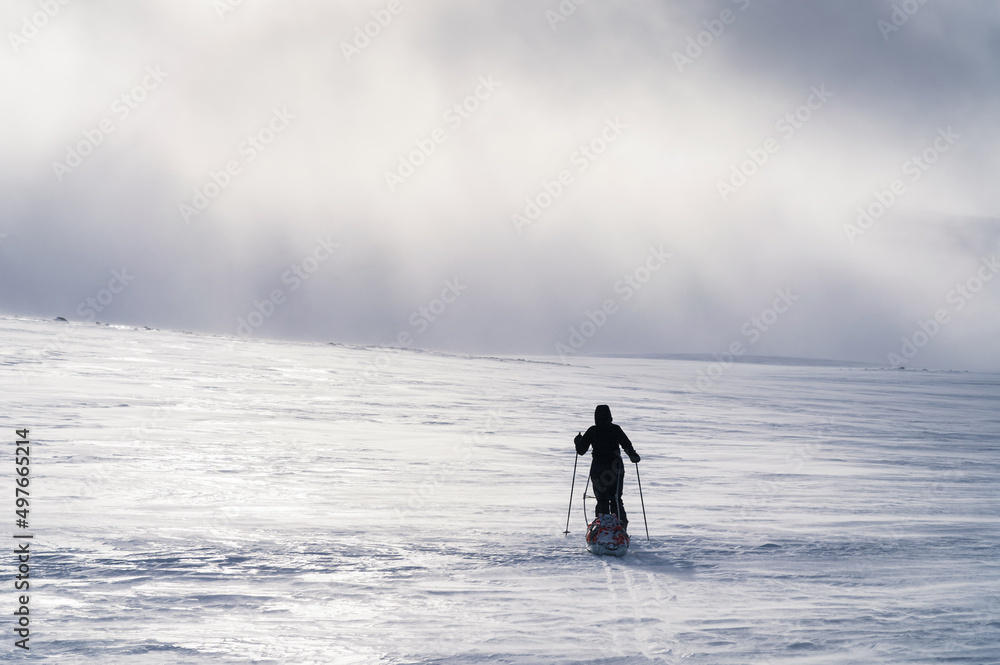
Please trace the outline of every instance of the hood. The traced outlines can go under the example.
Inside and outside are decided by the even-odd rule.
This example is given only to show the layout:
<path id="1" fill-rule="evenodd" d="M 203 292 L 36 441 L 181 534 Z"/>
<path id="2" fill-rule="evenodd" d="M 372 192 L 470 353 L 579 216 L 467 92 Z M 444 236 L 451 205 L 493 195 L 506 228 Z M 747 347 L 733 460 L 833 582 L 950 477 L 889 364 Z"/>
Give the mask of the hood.
<path id="1" fill-rule="evenodd" d="M 605 405 L 598 405 L 595 410 L 595 424 L 599 425 L 612 422 L 612 415 L 609 406 Z"/>

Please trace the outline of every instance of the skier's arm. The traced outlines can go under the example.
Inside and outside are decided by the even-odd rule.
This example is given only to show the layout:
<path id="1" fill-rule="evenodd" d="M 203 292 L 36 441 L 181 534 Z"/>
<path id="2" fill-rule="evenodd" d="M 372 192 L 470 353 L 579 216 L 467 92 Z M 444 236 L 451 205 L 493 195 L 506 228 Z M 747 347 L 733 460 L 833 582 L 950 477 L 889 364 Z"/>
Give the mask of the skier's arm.
<path id="1" fill-rule="evenodd" d="M 619 442 L 622 448 L 629 457 L 631 462 L 637 463 L 641 460 L 640 456 L 636 452 L 631 442 L 623 430 L 619 426 L 618 430 L 620 434 Z"/>
<path id="2" fill-rule="evenodd" d="M 589 448 L 590 444 L 583 435 L 578 432 L 578 434 L 575 438 L 574 441 L 578 455 L 584 455 Z"/>

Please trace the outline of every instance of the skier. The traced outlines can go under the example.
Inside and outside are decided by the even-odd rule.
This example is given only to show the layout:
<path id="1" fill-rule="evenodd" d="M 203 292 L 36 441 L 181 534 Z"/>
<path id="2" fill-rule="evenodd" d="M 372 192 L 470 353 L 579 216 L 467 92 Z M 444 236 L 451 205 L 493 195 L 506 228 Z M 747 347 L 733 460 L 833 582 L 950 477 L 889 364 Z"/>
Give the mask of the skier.
<path id="1" fill-rule="evenodd" d="M 623 449 L 633 463 L 638 463 L 640 459 L 632 444 L 620 426 L 612 423 L 612 416 L 608 405 L 598 405 L 595 410 L 595 425 L 589 428 L 585 434 L 578 434 L 575 438 L 575 444 L 578 455 L 583 455 L 592 447 L 592 461 L 590 475 L 597 500 L 596 516 L 615 512 L 626 529 L 629 522 L 622 502 L 624 467 L 619 449 Z"/>

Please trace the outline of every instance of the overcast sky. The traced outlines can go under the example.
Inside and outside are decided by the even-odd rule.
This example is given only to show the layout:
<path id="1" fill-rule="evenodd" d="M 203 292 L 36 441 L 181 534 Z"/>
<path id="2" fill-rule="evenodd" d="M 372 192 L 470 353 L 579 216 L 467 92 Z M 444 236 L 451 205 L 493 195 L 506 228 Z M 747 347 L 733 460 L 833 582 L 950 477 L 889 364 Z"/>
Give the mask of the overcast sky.
<path id="1" fill-rule="evenodd" d="M 3 4 L 0 115 L 0 312 L 261 337 L 410 346 L 476 353 L 722 353 L 738 342 L 745 353 L 891 363 L 892 352 L 914 367 L 1000 370 L 1000 280 L 991 258 L 1000 252 L 997 175 L 1000 171 L 1000 5 L 993 1 L 925 2 L 717 0 L 704 2 L 504 0 L 470 2 L 201 0 L 128 2 L 11 0 Z"/>

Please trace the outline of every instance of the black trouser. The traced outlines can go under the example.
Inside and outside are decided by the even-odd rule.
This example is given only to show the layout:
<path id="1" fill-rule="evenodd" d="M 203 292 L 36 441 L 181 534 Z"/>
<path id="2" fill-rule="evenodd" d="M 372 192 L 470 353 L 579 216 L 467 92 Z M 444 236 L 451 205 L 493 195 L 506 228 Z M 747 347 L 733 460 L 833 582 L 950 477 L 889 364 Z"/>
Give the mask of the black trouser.
<path id="1" fill-rule="evenodd" d="M 613 458 L 609 463 L 601 465 L 593 464 L 591 470 L 591 479 L 597 500 L 596 515 L 616 513 L 623 523 L 627 523 L 627 515 L 622 502 L 622 496 L 624 476 L 624 467 L 621 457 Z"/>

